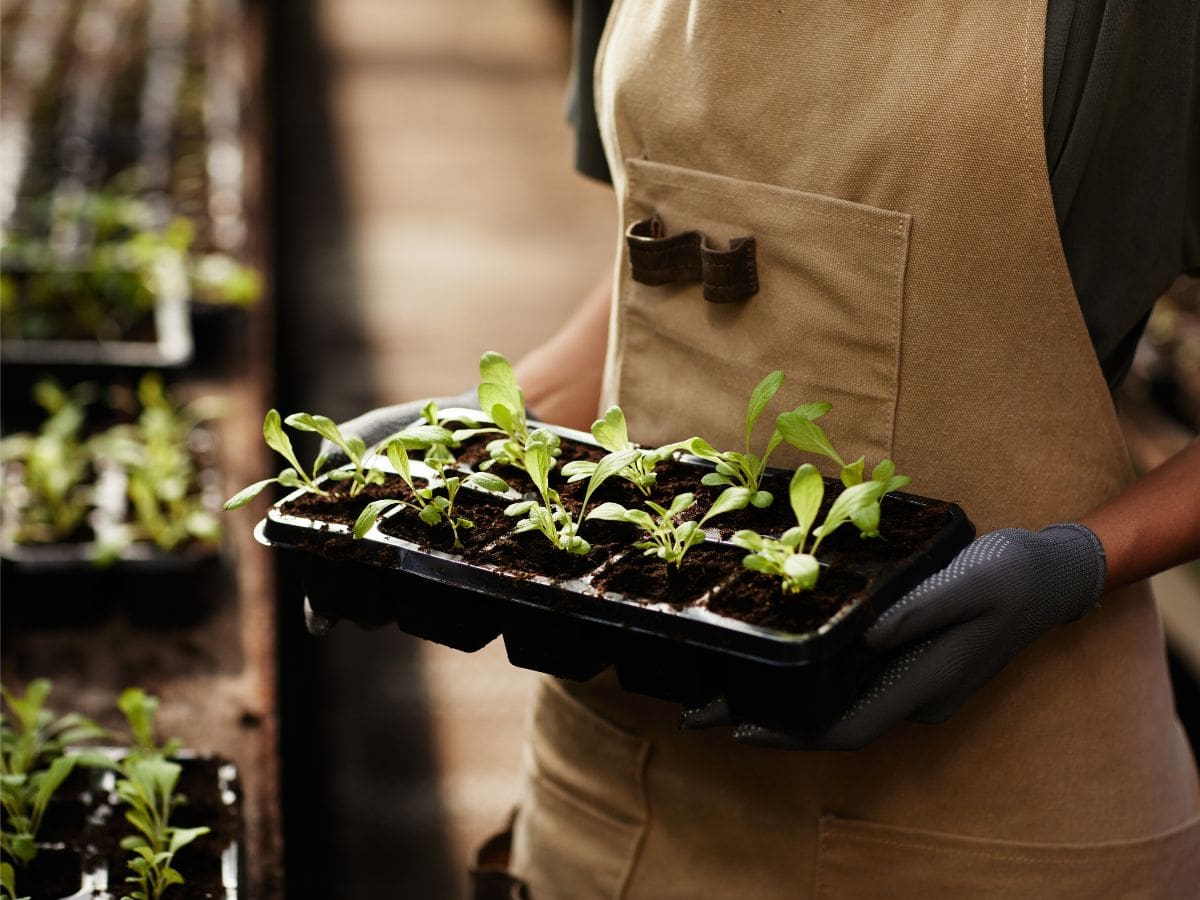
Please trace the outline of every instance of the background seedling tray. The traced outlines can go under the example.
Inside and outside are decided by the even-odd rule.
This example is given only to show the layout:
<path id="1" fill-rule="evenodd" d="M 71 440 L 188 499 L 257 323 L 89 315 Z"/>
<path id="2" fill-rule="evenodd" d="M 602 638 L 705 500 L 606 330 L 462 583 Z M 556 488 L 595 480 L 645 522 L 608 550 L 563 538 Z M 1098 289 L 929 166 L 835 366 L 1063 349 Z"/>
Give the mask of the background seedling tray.
<path id="1" fill-rule="evenodd" d="M 118 846 L 120 838 L 132 829 L 124 819 L 124 807 L 115 795 L 116 776 L 110 771 L 77 767 L 50 800 L 40 833 L 32 871 L 17 869 L 18 891 L 21 896 L 56 897 L 72 900 L 108 900 L 125 895 L 132 886 L 125 883 L 127 853 Z M 183 899 L 203 897 L 212 900 L 237 900 L 245 866 L 242 847 L 241 788 L 236 767 L 226 759 L 183 751 L 171 758 L 182 766 L 178 789 L 189 801 L 173 810 L 171 822 L 183 827 L 207 826 L 213 831 L 179 851 L 174 863 L 189 883 L 172 888 L 168 895 Z M 101 748 L 100 752 L 118 759 L 123 750 Z M 54 887 L 66 893 L 53 893 Z"/>
<path id="2" fill-rule="evenodd" d="M 862 644 L 861 635 L 876 617 L 911 587 L 946 564 L 974 535 L 974 528 L 958 506 L 907 494 L 888 495 L 884 502 L 884 524 L 930 506 L 945 507 L 945 522 L 922 549 L 871 574 L 866 592 L 830 614 L 819 626 L 798 635 L 753 625 L 704 609 L 704 602 L 679 608 L 601 592 L 592 584 L 623 554 L 641 552 L 629 547 L 573 577 L 561 579 L 515 572 L 488 562 L 488 548 L 469 557 L 423 547 L 380 531 L 383 519 L 361 540 L 352 539 L 348 525 L 289 514 L 281 507 L 299 495 L 299 491 L 273 507 L 255 529 L 259 542 L 296 555 L 312 609 L 330 619 L 348 618 L 368 627 L 395 622 L 405 632 L 471 653 L 502 635 L 511 664 L 573 680 L 588 680 L 612 665 L 624 689 L 690 705 L 724 693 L 737 719 L 797 728 L 816 727 L 843 709 L 880 663 Z M 706 600 L 731 589 L 742 571 L 736 554 L 728 576 L 704 596 Z M 594 447 L 589 435 L 554 428 L 564 438 Z M 709 468 L 684 458 L 674 464 L 695 470 L 696 484 Z M 718 530 L 710 530 L 706 546 L 723 546 Z M 790 471 L 770 470 L 786 486 Z M 786 504 L 786 491 L 776 491 L 776 504 Z"/>

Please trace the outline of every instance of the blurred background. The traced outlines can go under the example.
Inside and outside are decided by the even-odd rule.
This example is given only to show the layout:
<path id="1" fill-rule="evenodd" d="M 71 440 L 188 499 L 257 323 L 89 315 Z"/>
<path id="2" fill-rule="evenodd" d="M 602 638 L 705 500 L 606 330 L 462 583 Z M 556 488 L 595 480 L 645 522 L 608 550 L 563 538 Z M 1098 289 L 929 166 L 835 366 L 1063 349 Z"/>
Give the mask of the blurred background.
<path id="1" fill-rule="evenodd" d="M 320 640 L 305 633 L 296 573 L 278 564 L 249 534 L 267 501 L 211 522 L 212 502 L 276 469 L 259 431 L 265 409 L 306 410 L 342 420 L 375 406 L 461 390 L 476 381 L 479 354 L 492 348 L 515 360 L 554 332 L 610 263 L 616 236 L 612 190 L 575 173 L 564 95 L 572 60 L 571 4 L 558 0 L 2 0 L 0 6 L 0 212 L 4 223 L 0 414 L 5 434 L 2 675 L 6 689 L 51 677 L 54 703 L 116 725 L 115 695 L 136 683 L 159 695 L 161 730 L 236 761 L 242 786 L 244 897 L 463 897 L 471 849 L 504 824 L 517 795 L 525 710 L 534 675 L 508 666 L 500 641 L 469 656 L 386 629 L 370 632 L 345 623 Z M 176 410 L 188 505 L 176 534 L 134 516 L 108 528 L 30 519 L 32 440 L 54 418 L 57 463 L 89 447 L 80 472 L 114 472 L 131 485 L 147 465 L 128 445 L 148 442 L 142 414 L 157 395 L 140 377 L 157 371 Z M 1200 288 L 1182 281 L 1158 304 L 1119 403 L 1136 465 L 1150 469 L 1200 430 Z M 1180 706 L 1190 729 L 1200 720 L 1200 575 L 1193 566 L 1157 578 Z M 154 580 L 137 567 L 149 557 L 166 558 Z M 98 297 L 119 311 L 76 316 Z M 177 412 L 200 399 L 204 415 Z M 97 570 L 98 551 L 119 561 Z"/>

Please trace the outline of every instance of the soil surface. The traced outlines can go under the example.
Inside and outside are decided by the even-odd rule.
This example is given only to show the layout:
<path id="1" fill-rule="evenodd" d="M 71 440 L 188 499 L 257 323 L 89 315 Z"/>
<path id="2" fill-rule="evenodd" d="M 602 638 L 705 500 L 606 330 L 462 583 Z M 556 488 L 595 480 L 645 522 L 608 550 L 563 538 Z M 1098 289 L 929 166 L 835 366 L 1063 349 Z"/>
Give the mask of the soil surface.
<path id="1" fill-rule="evenodd" d="M 744 550 L 702 545 L 689 549 L 680 567 L 669 565 L 655 556 L 645 556 L 641 550 L 633 549 L 604 569 L 592 582 L 593 586 L 605 593 L 617 593 L 632 599 L 663 602 L 682 607 L 696 601 L 712 588 L 726 580 L 739 568 Z"/>
<path id="2" fill-rule="evenodd" d="M 710 611 L 762 627 L 799 634 L 815 630 L 831 618 L 838 610 L 865 595 L 868 579 L 852 572 L 824 570 L 812 591 L 788 595 L 781 593 L 779 579 L 756 572 L 745 571 L 731 585 L 709 597 L 707 607 Z"/>
<path id="3" fill-rule="evenodd" d="M 368 485 L 357 496 L 351 497 L 350 492 L 353 482 L 349 481 L 333 482 L 327 486 L 325 495 L 308 492 L 300 495 L 293 500 L 279 505 L 285 514 L 349 525 L 353 525 L 364 508 L 371 502 L 382 499 L 398 499 L 411 500 L 413 495 L 401 477 L 394 475 L 386 475 L 384 483 Z"/>
<path id="4" fill-rule="evenodd" d="M 379 521 L 379 528 L 383 533 L 422 545 L 449 552 L 460 552 L 470 556 L 512 529 L 516 520 L 503 514 L 510 501 L 485 495 L 466 488 L 459 488 L 454 508 L 455 516 L 465 518 L 473 524 L 470 528 L 459 527 L 458 534 L 462 547 L 455 548 L 453 531 L 444 520 L 433 526 L 422 522 L 416 509 L 408 508 Z"/>

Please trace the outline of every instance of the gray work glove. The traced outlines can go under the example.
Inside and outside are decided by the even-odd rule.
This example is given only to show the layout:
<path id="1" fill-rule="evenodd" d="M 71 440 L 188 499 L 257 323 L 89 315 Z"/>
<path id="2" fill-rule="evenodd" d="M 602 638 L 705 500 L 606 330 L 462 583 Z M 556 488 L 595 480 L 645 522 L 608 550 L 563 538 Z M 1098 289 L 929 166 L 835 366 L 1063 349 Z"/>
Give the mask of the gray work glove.
<path id="1" fill-rule="evenodd" d="M 1027 646 L 1055 626 L 1077 619 L 1097 606 L 1106 578 L 1106 558 L 1100 541 L 1088 527 L 1073 523 L 1052 525 L 1036 532 L 1010 528 L 992 532 L 975 540 L 945 568 L 924 581 L 884 612 L 864 636 L 869 649 L 892 656 L 880 675 L 841 718 L 823 733 L 807 740 L 752 724 L 737 725 L 733 738 L 746 743 L 782 749 L 847 750 L 862 748 L 906 720 L 931 724 L 945 720 Z M 730 723 L 727 709 L 719 698 L 708 706 L 685 712 L 681 725 L 691 728 Z"/>

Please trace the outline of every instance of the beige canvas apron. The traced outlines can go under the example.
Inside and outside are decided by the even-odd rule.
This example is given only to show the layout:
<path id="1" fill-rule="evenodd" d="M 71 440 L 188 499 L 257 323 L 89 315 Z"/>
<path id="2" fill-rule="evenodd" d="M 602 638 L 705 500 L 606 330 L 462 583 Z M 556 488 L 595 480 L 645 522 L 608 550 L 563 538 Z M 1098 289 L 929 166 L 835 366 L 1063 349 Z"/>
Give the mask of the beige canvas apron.
<path id="1" fill-rule="evenodd" d="M 760 291 L 744 303 L 706 304 L 697 283 L 651 286 L 633 282 L 622 247 L 605 400 L 621 402 L 636 440 L 652 444 L 699 433 L 718 446 L 738 447 L 748 391 L 771 368 L 787 371 L 781 402 L 832 401 L 826 429 L 848 458 L 892 456 L 919 493 L 958 500 L 982 531 L 1076 519 L 1124 486 L 1131 476 L 1112 408 L 1062 255 L 1046 170 L 1041 97 L 1045 0 L 757 3 L 626 0 L 613 11 L 597 72 L 600 119 L 625 226 L 657 212 L 671 232 L 698 229 L 715 242 L 754 236 Z M 533 898 L 890 897 L 1194 897 L 1200 895 L 1200 811 L 1194 767 L 1172 708 L 1159 621 L 1145 587 L 1108 597 L 1100 611 L 1042 638 L 942 726 L 907 725 L 856 753 L 788 753 L 736 745 L 726 732 L 679 733 L 677 707 L 620 692 L 610 676 L 581 685 L 544 680 L 533 713 L 527 785 L 514 837 L 512 871 L 529 883 Z"/>

